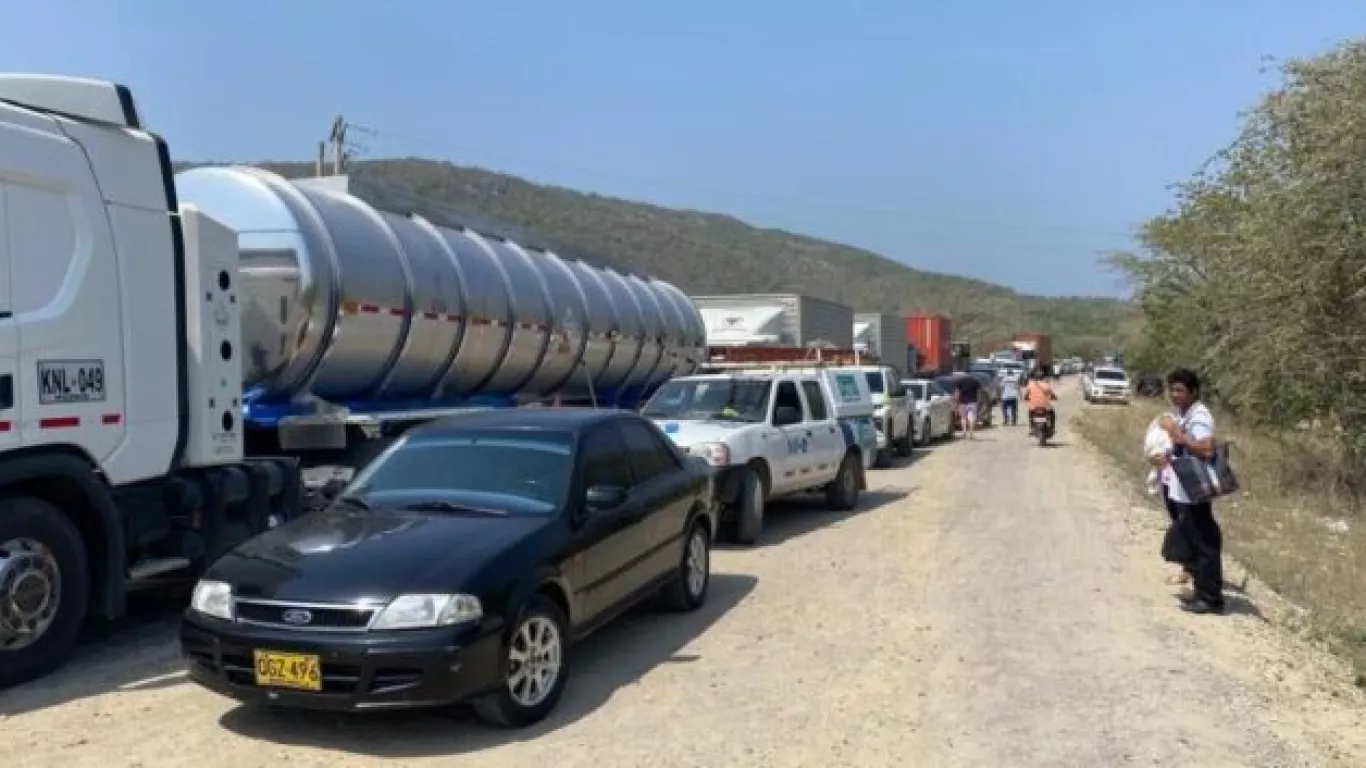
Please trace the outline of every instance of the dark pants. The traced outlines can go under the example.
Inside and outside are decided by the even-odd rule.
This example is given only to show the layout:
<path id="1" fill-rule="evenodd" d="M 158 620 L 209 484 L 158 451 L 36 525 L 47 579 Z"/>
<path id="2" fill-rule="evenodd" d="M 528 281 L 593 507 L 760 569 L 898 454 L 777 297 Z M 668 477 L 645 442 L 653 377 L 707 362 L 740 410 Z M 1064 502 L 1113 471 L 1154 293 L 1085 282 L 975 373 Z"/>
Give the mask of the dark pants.
<path id="1" fill-rule="evenodd" d="M 1003 422 L 1010 424 L 1015 424 L 1018 420 L 1018 399 L 1014 398 L 1007 398 L 1002 400 Z"/>
<path id="2" fill-rule="evenodd" d="M 1222 534 L 1219 526 L 1213 515 L 1211 503 L 1187 504 L 1172 501 L 1164 489 L 1164 496 L 1169 514 L 1180 536 L 1186 543 L 1191 559 L 1182 566 L 1193 577 L 1195 597 L 1212 605 L 1222 606 L 1224 602 L 1222 592 Z"/>

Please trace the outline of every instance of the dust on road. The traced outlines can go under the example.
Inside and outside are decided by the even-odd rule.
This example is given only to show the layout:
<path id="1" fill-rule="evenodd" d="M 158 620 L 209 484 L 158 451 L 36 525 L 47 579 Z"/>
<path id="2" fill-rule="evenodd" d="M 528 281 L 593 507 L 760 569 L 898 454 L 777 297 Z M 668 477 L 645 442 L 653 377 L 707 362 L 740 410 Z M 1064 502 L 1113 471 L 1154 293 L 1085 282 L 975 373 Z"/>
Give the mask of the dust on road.
<path id="1" fill-rule="evenodd" d="M 874 472 L 860 509 L 839 515 L 802 502 L 772 509 L 761 547 L 717 551 L 710 603 L 699 613 L 681 616 L 638 610 L 582 645 L 561 709 L 548 722 L 525 731 L 494 731 L 450 713 L 394 713 L 360 718 L 241 708 L 184 681 L 172 637 L 173 617 L 157 614 L 96 645 L 58 675 L 0 695 L 0 732 L 9 766 L 341 766 L 459 764 L 463 766 L 782 766 L 1269 766 L 1366 765 L 1366 706 L 1342 664 L 1267 620 L 1286 608 L 1254 583 L 1229 597 L 1232 616 L 1191 617 L 1178 611 L 1156 556 L 1161 514 L 1137 504 L 1124 483 L 1067 428 L 1065 413 L 1081 405 L 1068 393 L 1057 447 L 1040 448 L 1025 440 L 1022 427 L 986 429 L 975 441 L 935 445 L 899 468 Z"/>

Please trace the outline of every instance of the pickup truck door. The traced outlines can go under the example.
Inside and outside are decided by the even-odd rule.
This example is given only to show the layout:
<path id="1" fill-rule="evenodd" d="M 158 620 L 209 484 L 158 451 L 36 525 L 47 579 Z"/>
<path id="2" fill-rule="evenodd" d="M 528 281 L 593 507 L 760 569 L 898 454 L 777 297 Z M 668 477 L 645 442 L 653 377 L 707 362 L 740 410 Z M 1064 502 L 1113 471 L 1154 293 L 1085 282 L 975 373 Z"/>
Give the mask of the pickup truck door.
<path id="1" fill-rule="evenodd" d="M 845 437 L 833 415 L 819 383 L 815 381 L 803 381 L 802 388 L 810 416 L 808 424 L 812 442 L 811 474 L 822 483 L 833 479 L 837 474 L 846 449 Z"/>
<path id="2" fill-rule="evenodd" d="M 803 398 L 796 383 L 788 379 L 778 380 L 775 388 L 771 424 L 781 432 L 783 441 L 774 457 L 775 466 L 773 482 L 775 489 L 791 490 L 808 485 L 807 479 L 811 472 L 812 463 L 813 433 Z M 796 421 L 785 422 L 779 418 L 779 410 L 795 409 Z"/>

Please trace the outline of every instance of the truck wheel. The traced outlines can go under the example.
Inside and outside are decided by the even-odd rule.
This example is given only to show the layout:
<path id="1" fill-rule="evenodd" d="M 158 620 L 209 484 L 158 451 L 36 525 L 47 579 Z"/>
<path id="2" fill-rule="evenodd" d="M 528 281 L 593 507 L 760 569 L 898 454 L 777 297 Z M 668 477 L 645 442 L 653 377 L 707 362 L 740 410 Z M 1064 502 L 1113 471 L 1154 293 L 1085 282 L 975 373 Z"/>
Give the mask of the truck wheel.
<path id="1" fill-rule="evenodd" d="M 755 469 L 747 468 L 741 484 L 740 497 L 737 506 L 737 516 L 734 535 L 736 543 L 748 546 L 756 543 L 762 530 L 766 499 L 762 479 Z"/>
<path id="2" fill-rule="evenodd" d="M 0 689 L 38 678 L 61 665 L 73 648 L 86 612 L 88 597 L 88 569 L 84 547 L 78 531 L 64 514 L 50 503 L 33 497 L 0 498 Z"/>
<path id="3" fill-rule="evenodd" d="M 849 510 L 856 507 L 859 495 L 857 458 L 851 454 L 846 454 L 840 466 L 837 476 L 825 489 L 827 504 L 831 509 L 842 511 Z"/>

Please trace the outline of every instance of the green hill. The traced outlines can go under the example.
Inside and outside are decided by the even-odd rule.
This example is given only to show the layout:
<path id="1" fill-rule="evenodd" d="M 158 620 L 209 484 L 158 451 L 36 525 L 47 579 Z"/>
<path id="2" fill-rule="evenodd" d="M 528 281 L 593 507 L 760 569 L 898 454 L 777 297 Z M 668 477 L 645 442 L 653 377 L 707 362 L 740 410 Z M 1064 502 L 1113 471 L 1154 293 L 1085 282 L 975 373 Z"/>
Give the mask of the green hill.
<path id="1" fill-rule="evenodd" d="M 561 253 L 666 279 L 690 294 L 796 292 L 838 301 L 859 311 L 940 312 L 953 317 L 955 339 L 969 341 L 979 350 L 1025 329 L 1053 333 L 1058 353 L 1084 353 L 1110 345 L 1132 310 L 1126 302 L 1102 298 L 1049 298 L 1029 296 L 982 281 L 917 270 L 867 251 L 779 230 L 756 228 L 730 216 L 665 208 L 528 182 L 512 176 L 422 159 L 359 161 L 349 169 L 356 193 L 382 209 L 417 212 L 436 220 L 496 220 Z M 289 178 L 314 174 L 310 163 L 261 163 Z"/>

